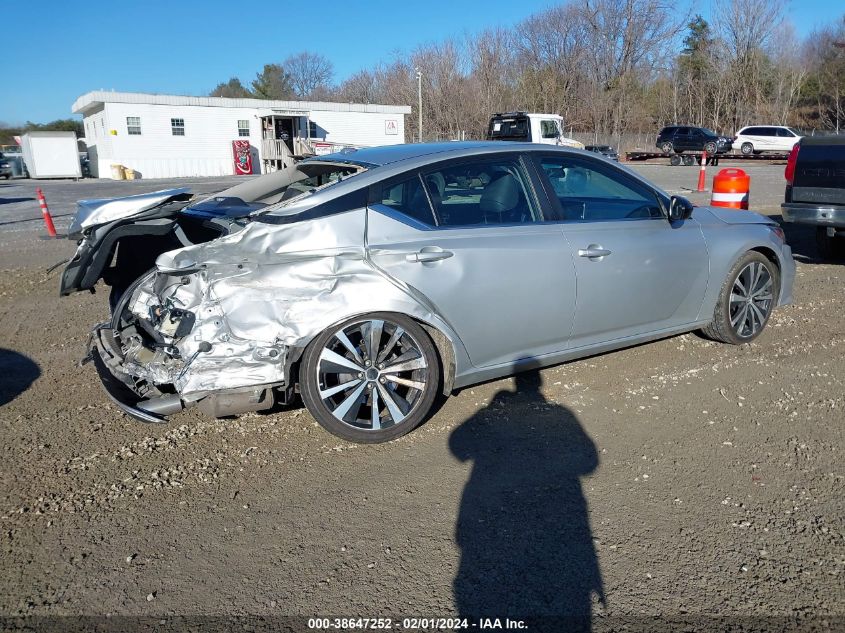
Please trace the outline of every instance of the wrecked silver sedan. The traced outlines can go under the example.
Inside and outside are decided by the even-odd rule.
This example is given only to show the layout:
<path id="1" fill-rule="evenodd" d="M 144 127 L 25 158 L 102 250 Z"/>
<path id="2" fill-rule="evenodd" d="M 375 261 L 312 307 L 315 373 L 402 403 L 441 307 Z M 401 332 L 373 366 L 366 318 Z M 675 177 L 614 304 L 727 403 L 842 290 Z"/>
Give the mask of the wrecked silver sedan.
<path id="1" fill-rule="evenodd" d="M 685 199 L 667 195 L 626 168 L 584 151 L 525 144 L 451 143 L 366 149 L 309 160 L 195 203 L 182 191 L 159 192 L 133 204 L 122 201 L 83 202 L 75 228 L 82 240 L 63 277 L 62 294 L 91 287 L 102 277 L 112 286 L 112 318 L 93 330 L 90 354 L 109 396 L 133 417 L 154 423 L 193 405 L 215 417 L 266 409 L 300 394 L 308 410 L 329 432 L 356 442 L 383 442 L 410 432 L 428 416 L 437 395 L 477 382 L 697 329 L 717 340 L 735 344 L 751 341 L 762 331 L 775 307 L 790 302 L 795 266 L 778 224 L 752 212 L 693 207 Z"/>

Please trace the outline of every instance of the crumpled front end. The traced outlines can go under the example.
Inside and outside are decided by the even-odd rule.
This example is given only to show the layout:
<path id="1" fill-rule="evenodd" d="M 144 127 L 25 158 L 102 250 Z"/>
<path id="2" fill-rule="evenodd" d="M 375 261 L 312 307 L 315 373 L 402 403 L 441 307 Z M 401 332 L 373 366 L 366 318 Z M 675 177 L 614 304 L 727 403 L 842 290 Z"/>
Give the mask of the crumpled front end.
<path id="1" fill-rule="evenodd" d="M 194 404 L 215 417 L 271 407 L 277 399 L 286 400 L 292 393 L 291 363 L 298 359 L 308 342 L 324 329 L 348 316 L 380 309 L 431 317 L 409 293 L 370 263 L 363 245 L 364 210 L 331 218 L 285 225 L 253 223 L 241 231 L 218 240 L 165 253 L 158 259 L 157 270 L 139 279 L 123 296 L 110 323 L 98 326 L 93 335 L 92 355 L 108 394 L 125 410 L 137 418 L 162 417 Z"/>

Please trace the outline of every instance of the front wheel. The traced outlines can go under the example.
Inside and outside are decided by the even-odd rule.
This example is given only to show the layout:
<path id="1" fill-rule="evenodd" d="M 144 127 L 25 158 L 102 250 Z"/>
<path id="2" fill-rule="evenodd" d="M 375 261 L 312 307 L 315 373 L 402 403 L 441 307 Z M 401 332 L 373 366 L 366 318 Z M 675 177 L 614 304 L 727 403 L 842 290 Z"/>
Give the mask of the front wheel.
<path id="1" fill-rule="evenodd" d="M 333 434 L 347 440 L 360 443 L 380 443 L 395 439 L 413 430 L 424 420 L 433 405 L 440 383 L 440 361 L 435 347 L 425 330 L 412 319 L 403 315 L 388 313 L 375 313 L 351 319 L 322 333 L 306 349 L 300 370 L 301 391 L 306 407 L 320 425 Z"/>
<path id="2" fill-rule="evenodd" d="M 746 156 L 750 155 L 754 152 L 752 143 L 746 142 L 741 145 L 741 153 Z"/>
<path id="3" fill-rule="evenodd" d="M 709 155 L 713 155 L 717 152 L 717 148 L 716 144 L 712 142 L 709 142 L 704 145 L 704 149 Z"/>
<path id="4" fill-rule="evenodd" d="M 763 331 L 776 304 L 780 285 L 779 272 L 777 266 L 758 251 L 747 251 L 730 270 L 721 288 L 711 324 L 702 331 L 709 338 L 726 343 L 738 345 L 752 341 Z"/>

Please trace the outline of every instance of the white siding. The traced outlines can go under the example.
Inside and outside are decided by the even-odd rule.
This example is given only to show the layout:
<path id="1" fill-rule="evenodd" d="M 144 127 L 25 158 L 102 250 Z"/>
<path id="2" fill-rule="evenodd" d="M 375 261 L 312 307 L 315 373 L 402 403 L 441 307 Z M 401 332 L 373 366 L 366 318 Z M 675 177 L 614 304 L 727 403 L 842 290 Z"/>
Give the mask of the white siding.
<path id="1" fill-rule="evenodd" d="M 327 132 L 324 140 L 335 143 L 362 146 L 374 146 L 404 143 L 404 115 L 396 114 L 350 112 L 313 111 L 310 119 Z M 386 124 L 387 120 L 396 122 L 398 129 L 398 135 L 386 135 Z"/>
<path id="2" fill-rule="evenodd" d="M 360 146 L 377 146 L 404 142 L 404 117 L 411 109 L 406 106 L 317 102 L 292 102 L 120 93 L 92 92 L 82 96 L 74 103 L 73 110 L 83 114 L 93 175 L 106 178 L 111 177 L 111 164 L 121 164 L 139 173 L 142 178 L 234 175 L 233 140 L 249 140 L 253 150 L 253 173 L 261 171 L 261 115 L 309 112 L 310 119 L 319 127 L 317 140 Z M 128 135 L 127 116 L 140 118 L 141 135 Z M 170 118 L 182 118 L 185 125 L 185 136 L 173 136 Z M 238 120 L 249 120 L 250 137 L 239 137 Z M 397 134 L 387 134 L 386 121 L 395 123 Z M 306 137 L 305 116 L 300 118 L 300 137 Z"/>
<path id="3" fill-rule="evenodd" d="M 139 172 L 143 178 L 151 178 L 234 175 L 232 148 L 232 140 L 249 140 L 256 149 L 254 164 L 257 170 L 257 149 L 260 145 L 259 125 L 254 109 L 137 104 L 107 103 L 106 107 L 107 141 L 97 150 L 100 176 L 109 177 L 111 164 L 118 163 Z M 141 135 L 128 135 L 126 117 L 140 117 Z M 185 136 L 172 135 L 171 118 L 184 119 Z M 237 120 L 250 120 L 250 136 L 241 138 L 238 134 Z"/>

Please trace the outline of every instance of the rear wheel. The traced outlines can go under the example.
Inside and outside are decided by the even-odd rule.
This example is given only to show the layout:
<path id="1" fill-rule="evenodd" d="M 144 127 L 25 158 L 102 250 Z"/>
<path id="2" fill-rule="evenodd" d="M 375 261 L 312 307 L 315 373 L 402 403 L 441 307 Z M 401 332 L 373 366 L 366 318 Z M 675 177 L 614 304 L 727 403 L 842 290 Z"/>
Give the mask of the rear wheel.
<path id="1" fill-rule="evenodd" d="M 702 330 L 705 335 L 715 340 L 731 344 L 742 344 L 752 341 L 763 331 L 776 304 L 780 285 L 779 272 L 776 265 L 759 252 L 749 251 L 732 267 L 722 287 L 715 309 L 712 323 Z"/>
<path id="2" fill-rule="evenodd" d="M 403 315 L 387 313 L 375 313 L 352 319 L 321 334 L 306 349 L 300 372 L 302 395 L 305 405 L 321 426 L 333 434 L 350 441 L 362 443 L 379 443 L 395 439 L 411 431 L 423 421 L 433 405 L 440 384 L 440 363 L 436 349 L 427 333 L 412 319 Z"/>
<path id="3" fill-rule="evenodd" d="M 836 235 L 832 236 L 828 235 L 826 227 L 817 227 L 816 234 L 816 242 L 819 255 L 822 260 L 830 260 L 845 259 L 845 237 Z"/>
<path id="4" fill-rule="evenodd" d="M 752 154 L 754 150 L 753 151 L 753 146 L 750 142 L 746 142 L 742 144 L 740 149 L 742 154 L 747 156 Z"/>
<path id="5" fill-rule="evenodd" d="M 661 144 L 660 148 L 663 153 L 668 154 L 674 153 L 673 152 L 673 145 L 672 143 L 667 141 L 662 144 Z"/>

